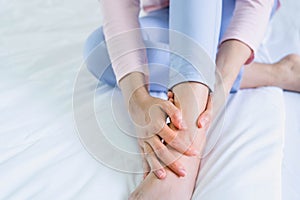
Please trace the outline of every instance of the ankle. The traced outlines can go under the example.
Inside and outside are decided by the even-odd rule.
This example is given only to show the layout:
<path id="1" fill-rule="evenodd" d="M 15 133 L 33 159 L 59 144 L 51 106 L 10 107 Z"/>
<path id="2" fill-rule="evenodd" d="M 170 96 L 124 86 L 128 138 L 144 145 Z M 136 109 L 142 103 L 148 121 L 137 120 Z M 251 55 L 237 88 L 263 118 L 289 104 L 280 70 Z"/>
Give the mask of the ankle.
<path id="1" fill-rule="evenodd" d="M 284 82 L 284 76 L 283 78 L 284 73 L 282 65 L 282 63 L 278 62 L 273 64 L 267 65 L 266 66 L 267 74 L 269 74 L 267 81 L 267 86 L 272 86 L 281 87 L 283 80 Z"/>
<path id="2" fill-rule="evenodd" d="M 293 63 L 292 62 L 290 55 L 287 56 L 283 58 L 279 61 L 278 62 L 273 64 L 274 65 L 273 69 L 274 68 L 273 72 L 275 77 L 274 83 L 276 84 L 274 85 L 282 88 L 286 87 L 285 86 L 285 84 L 288 80 L 290 76 L 289 74 L 290 72 L 290 70 L 289 70 Z"/>

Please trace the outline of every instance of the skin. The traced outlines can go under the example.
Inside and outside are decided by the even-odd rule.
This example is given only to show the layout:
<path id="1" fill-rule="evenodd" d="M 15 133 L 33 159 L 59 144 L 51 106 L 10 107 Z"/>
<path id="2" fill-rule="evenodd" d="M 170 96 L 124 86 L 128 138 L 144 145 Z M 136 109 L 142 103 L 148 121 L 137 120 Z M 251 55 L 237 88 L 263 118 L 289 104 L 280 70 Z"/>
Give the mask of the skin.
<path id="1" fill-rule="evenodd" d="M 156 177 L 154 173 L 150 173 L 132 194 L 129 199 L 137 199 L 150 200 L 167 199 L 174 200 L 176 199 L 187 200 L 191 198 L 199 169 L 200 161 L 200 157 L 189 157 L 174 151 L 168 144 L 167 147 L 184 166 L 187 171 L 186 177 L 179 177 L 170 170 L 169 167 L 164 167 L 167 175 L 165 179 L 161 180 Z M 185 129 L 179 131 L 178 137 L 182 137 L 182 140 L 186 140 L 192 141 L 192 145 L 202 153 L 205 143 L 205 129 L 199 129 L 197 124 L 199 113 L 202 113 L 205 109 L 208 96 L 208 91 L 207 87 L 199 83 L 190 83 L 188 82 L 177 85 L 173 88 L 174 96 L 174 105 L 182 110 L 182 114 L 187 126 Z M 171 122 L 170 127 L 175 131 L 175 127 Z M 192 110 L 190 105 L 194 105 Z"/>
<path id="2" fill-rule="evenodd" d="M 199 170 L 200 160 L 194 157 L 188 157 L 184 155 L 174 162 L 180 162 L 187 170 L 187 174 L 182 178 L 171 172 L 169 166 L 162 169 L 166 172 L 163 180 L 155 177 L 155 173 L 149 173 L 144 180 L 129 197 L 130 200 L 139 199 L 175 199 L 190 199 L 192 195 L 196 180 Z M 201 113 L 207 108 L 208 94 L 208 89 L 204 85 L 197 83 L 184 83 L 176 85 L 173 89 L 173 97 L 175 106 L 181 109 L 183 118 L 187 124 L 187 128 L 180 130 L 185 132 L 177 135 L 183 136 L 183 140 L 191 138 L 195 135 L 205 135 L 205 129 L 199 129 L 201 126 Z M 214 96 L 225 92 L 225 97 L 227 97 L 236 77 L 238 75 L 240 68 L 250 56 L 251 52 L 250 48 L 242 42 L 235 40 L 230 40 L 223 43 L 220 47 L 216 60 L 217 68 L 221 75 L 221 77 L 217 78 Z M 212 114 L 214 117 L 227 98 L 214 98 L 220 101 L 213 101 L 212 104 L 215 110 Z M 205 136 L 194 139 L 193 146 L 198 147 L 201 153 L 205 142 Z M 177 128 L 171 123 L 172 127 Z M 191 105 L 198 105 L 196 106 L 189 106 Z M 171 151 L 170 147 L 167 148 Z"/>
<path id="3" fill-rule="evenodd" d="M 221 77 L 217 79 L 215 87 L 215 97 L 221 96 L 225 98 L 214 98 L 217 100 L 212 103 L 214 108 L 214 112 L 209 110 L 203 113 L 199 111 L 199 115 L 197 122 L 199 128 L 204 127 L 210 123 L 212 117 L 214 117 L 225 102 L 225 100 L 238 74 L 241 67 L 249 57 L 251 53 L 250 48 L 242 42 L 235 40 L 228 40 L 221 44 L 216 60 L 217 68 L 221 75 Z M 170 153 L 166 147 L 162 145 L 158 137 L 154 135 L 149 142 L 140 139 L 139 142 L 142 152 L 144 153 L 146 149 L 150 149 L 149 145 L 151 146 L 154 152 L 160 152 L 155 155 L 148 156 L 144 162 L 145 175 L 147 175 L 149 171 L 153 171 L 158 178 L 162 179 L 166 178 L 166 172 L 159 160 L 169 167 L 173 172 L 182 177 L 186 175 L 186 171 L 181 162 L 177 161 Z M 169 130 L 159 134 L 167 143 L 180 153 L 191 156 L 199 155 L 199 151 L 193 148 L 190 148 L 191 142 L 176 136 L 177 134 Z M 120 81 L 120 85 L 125 98 L 129 99 L 128 95 L 134 91 L 130 85 L 137 87 L 144 84 L 145 85 L 143 77 L 135 77 L 140 73 L 132 73 Z M 137 96 L 131 105 L 135 105 L 144 104 L 144 100 L 140 101 L 138 100 L 148 95 L 147 89 L 143 89 L 143 91 L 139 91 Z M 179 129 L 185 126 L 183 124 L 180 128 L 178 117 L 173 121 L 174 116 L 181 116 L 182 118 L 180 111 L 173 109 L 178 115 L 169 115 L 174 126 Z M 148 113 L 150 109 L 140 109 L 140 112 L 131 112 L 129 103 L 129 112 L 134 115 L 137 119 L 141 119 L 140 114 L 141 112 Z M 162 117 L 160 117 L 160 122 L 157 121 L 158 127 L 162 127 L 161 123 L 165 123 Z M 148 131 L 137 129 L 137 133 L 142 133 L 143 136 Z M 156 113 L 156 119 L 158 115 L 163 115 L 163 113 Z M 203 100 L 198 96 L 199 101 Z M 203 103 L 207 104 L 207 99 Z M 140 124 L 145 124 L 145 122 L 140 122 Z M 159 153 L 162 151 L 167 153 Z M 161 158 L 163 154 L 165 158 Z M 151 103 L 147 104 L 151 106 Z"/>
<path id="4" fill-rule="evenodd" d="M 143 74 L 134 72 L 122 79 L 119 83 L 121 89 L 132 120 L 136 127 L 137 138 L 142 152 L 150 148 L 155 152 L 155 157 L 153 156 L 148 160 L 148 164 L 156 175 L 160 178 L 165 178 L 166 174 L 162 164 L 168 165 L 173 172 L 179 176 L 186 176 L 186 170 L 180 161 L 177 161 L 174 156 L 166 146 L 162 144 L 160 138 L 162 138 L 173 148 L 180 153 L 189 156 L 197 156 L 201 153 L 196 149 L 191 147 L 191 141 L 183 140 L 182 137 L 177 137 L 179 130 L 183 129 L 185 126 L 180 109 L 175 106 L 174 104 L 169 101 L 151 97 L 148 93 L 144 75 Z M 166 123 L 166 116 L 169 116 L 173 124 L 178 130 L 172 130 Z"/>
<path id="5" fill-rule="evenodd" d="M 251 52 L 250 48 L 243 43 L 237 40 L 229 40 L 221 44 L 217 57 L 216 63 L 219 76 L 216 81 L 214 94 L 212 99 L 206 104 L 207 100 L 203 96 L 203 92 L 199 92 L 196 88 L 204 85 L 193 83 L 187 83 L 196 85 L 191 93 L 196 94 L 192 97 L 187 95 L 187 84 L 180 84 L 176 87 L 168 95 L 170 102 L 174 103 L 174 105 L 182 110 L 182 116 L 188 126 L 178 131 L 184 133 L 182 135 L 188 138 L 195 133 L 203 136 L 195 139 L 193 144 L 201 152 L 205 143 L 205 132 L 210 123 L 224 103 L 235 80 L 239 72 L 240 68 L 250 56 Z M 192 195 L 197 175 L 199 170 L 200 160 L 194 157 L 190 157 L 183 155 L 177 160 L 183 165 L 187 172 L 184 177 L 180 177 L 174 173 L 170 167 L 164 167 L 164 177 L 159 179 L 154 170 L 146 174 L 145 179 L 130 196 L 129 199 L 190 199 Z M 241 88 L 253 88 L 263 86 L 277 86 L 287 90 L 300 92 L 300 56 L 293 54 L 285 57 L 278 62 L 273 64 L 252 63 L 251 66 L 245 68 L 244 74 L 242 79 Z M 149 155 L 145 163 L 145 169 L 149 169 L 158 168 L 159 163 L 149 165 Z M 175 155 L 181 154 L 169 146 L 166 147 Z M 153 149 L 147 147 L 144 151 L 148 154 L 153 153 Z M 170 126 L 172 130 L 178 130 L 172 121 Z M 188 114 L 194 113 L 196 109 L 196 115 L 201 112 L 200 116 L 196 117 Z M 193 106 L 191 110 L 191 105 L 198 105 L 200 102 L 199 111 Z M 151 154 L 154 156 L 151 159 L 155 160 L 155 154 Z M 218 97 L 223 97 L 224 94 L 224 98 L 215 98 Z"/>
<path id="6" fill-rule="evenodd" d="M 222 83 L 220 82 L 222 79 L 224 87 L 225 93 L 227 95 L 228 95 L 233 84 L 241 68 L 251 55 L 251 48 L 242 42 L 237 40 L 227 40 L 221 44 L 219 49 L 218 52 L 216 60 L 217 72 L 219 72 L 221 76 L 221 80 L 217 79 L 216 88 L 216 89 L 220 88 Z"/>
<path id="7" fill-rule="evenodd" d="M 271 64 L 265 64 L 256 62 L 250 65 L 245 67 L 244 73 L 241 84 L 241 88 L 253 88 L 265 86 L 274 86 L 279 87 L 283 89 L 296 92 L 300 92 L 300 56 L 296 54 L 291 54 L 284 57 L 279 61 L 275 63 Z"/>

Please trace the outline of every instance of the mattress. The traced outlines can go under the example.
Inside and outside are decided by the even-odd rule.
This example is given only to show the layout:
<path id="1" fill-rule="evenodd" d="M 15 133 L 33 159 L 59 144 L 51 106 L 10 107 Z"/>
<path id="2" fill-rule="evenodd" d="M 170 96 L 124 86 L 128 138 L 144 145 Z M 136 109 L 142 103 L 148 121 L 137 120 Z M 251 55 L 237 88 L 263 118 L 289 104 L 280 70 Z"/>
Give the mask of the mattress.
<path id="1" fill-rule="evenodd" d="M 94 86 L 95 80 L 86 70 L 82 58 L 82 48 L 87 35 L 102 23 L 98 1 L 67 0 L 29 1 L 13 0 L 15 1 L 1 0 L 0 5 L 0 35 L 0 56 L 1 60 L 0 69 L 0 123 L 0 199 L 125 199 L 141 180 L 141 167 L 138 158 L 132 164 L 121 158 L 117 151 L 107 151 L 99 155 L 87 146 L 83 138 L 78 135 L 78 124 L 73 116 L 76 111 L 84 113 L 91 100 L 85 97 L 86 91 L 93 91 L 92 104 L 95 108 L 93 116 L 86 114 L 79 119 L 87 123 L 94 117 L 104 130 L 116 128 L 127 124 L 114 124 L 116 117 L 120 116 L 121 105 L 113 103 L 121 95 L 119 91 L 104 85 Z M 296 200 L 300 199 L 299 143 L 300 95 L 296 93 L 286 92 L 274 87 L 244 90 L 230 96 L 224 111 L 217 135 L 210 134 L 206 155 L 201 164 L 201 168 L 193 199 L 273 199 Z M 296 0 L 287 0 L 282 2 L 282 10 L 274 17 L 267 36 L 256 59 L 266 62 L 274 62 L 287 53 L 300 53 L 299 36 L 300 27 L 298 14 L 299 4 Z M 116 131 L 105 131 L 105 140 L 120 151 L 134 153 L 138 150 L 135 141 L 127 135 L 121 135 Z M 74 111 L 74 90 L 80 69 L 84 71 L 78 90 L 76 110 Z M 162 94 L 151 94 L 162 98 L 166 97 Z M 96 146 L 102 140 L 96 140 Z"/>

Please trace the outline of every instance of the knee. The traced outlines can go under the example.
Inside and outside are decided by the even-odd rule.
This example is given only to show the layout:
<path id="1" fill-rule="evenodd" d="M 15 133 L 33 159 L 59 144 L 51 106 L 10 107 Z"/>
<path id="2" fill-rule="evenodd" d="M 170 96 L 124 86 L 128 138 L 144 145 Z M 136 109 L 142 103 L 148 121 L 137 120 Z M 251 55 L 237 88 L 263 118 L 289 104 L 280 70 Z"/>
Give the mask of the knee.
<path id="1" fill-rule="evenodd" d="M 98 45 L 105 40 L 104 37 L 103 31 L 102 27 L 101 27 L 97 29 L 89 35 L 85 42 L 84 47 L 83 55 L 85 60 L 86 60 L 91 53 L 94 48 Z"/>
<path id="2" fill-rule="evenodd" d="M 104 43 L 105 40 L 103 32 L 101 27 L 94 31 L 87 39 L 84 46 L 84 50 L 83 54 L 84 58 L 84 61 L 88 70 L 98 79 L 103 82 L 108 84 L 109 85 L 114 86 L 116 85 L 116 81 L 115 77 L 110 61 L 106 46 Z"/>
<path id="3" fill-rule="evenodd" d="M 94 56 L 96 49 L 96 48 L 100 43 L 104 41 L 104 37 L 102 29 L 102 27 L 101 27 L 97 29 L 89 35 L 85 42 L 83 50 L 84 63 L 85 63 L 87 68 L 92 74 L 98 78 L 97 75 L 97 70 L 96 70 L 98 66 L 101 66 L 98 59 L 95 59 L 99 56 Z"/>

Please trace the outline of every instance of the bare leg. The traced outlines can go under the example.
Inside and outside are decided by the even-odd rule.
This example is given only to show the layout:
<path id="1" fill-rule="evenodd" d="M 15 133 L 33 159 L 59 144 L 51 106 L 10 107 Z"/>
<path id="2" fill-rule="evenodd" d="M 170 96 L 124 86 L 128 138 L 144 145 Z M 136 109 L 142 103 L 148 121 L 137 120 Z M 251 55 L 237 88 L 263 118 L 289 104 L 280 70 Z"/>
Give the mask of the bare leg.
<path id="1" fill-rule="evenodd" d="M 291 54 L 281 59 L 279 62 L 272 64 L 254 63 L 250 66 L 245 67 L 243 78 L 241 84 L 241 88 L 254 88 L 264 86 L 276 86 L 286 90 L 297 91 L 295 92 L 300 92 L 300 55 Z"/>
<path id="2" fill-rule="evenodd" d="M 157 200 L 161 199 L 178 200 L 176 199 L 185 200 L 191 199 L 199 169 L 200 161 L 199 157 L 188 157 L 180 154 L 179 160 L 184 166 L 187 172 L 186 177 L 178 177 L 167 168 L 166 167 L 167 176 L 164 180 L 160 180 L 151 172 L 131 195 L 129 199 Z M 183 118 L 187 124 L 187 128 L 183 131 L 179 133 L 181 137 L 193 137 L 193 144 L 201 153 L 205 144 L 205 134 L 202 129 L 197 129 L 197 120 L 199 113 L 203 112 L 206 106 L 208 94 L 208 90 L 206 86 L 198 83 L 183 83 L 174 87 L 173 91 L 175 99 L 174 100 L 175 105 L 181 108 L 183 114 Z"/>

